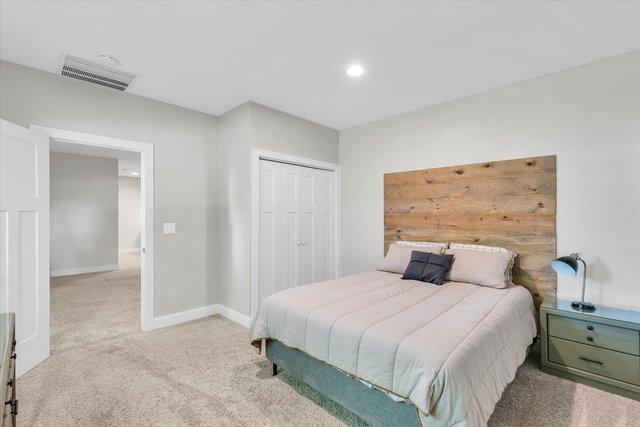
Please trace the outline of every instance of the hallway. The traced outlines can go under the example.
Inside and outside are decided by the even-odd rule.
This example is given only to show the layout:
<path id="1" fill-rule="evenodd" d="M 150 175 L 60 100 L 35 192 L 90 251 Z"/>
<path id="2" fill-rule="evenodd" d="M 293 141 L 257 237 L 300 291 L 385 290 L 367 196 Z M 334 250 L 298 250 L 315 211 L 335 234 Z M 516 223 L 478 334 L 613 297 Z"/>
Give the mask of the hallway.
<path id="1" fill-rule="evenodd" d="M 115 271 L 68 276 L 51 278 L 51 352 L 78 347 L 86 344 L 140 330 L 140 254 L 119 254 L 118 259 L 120 269 Z"/>

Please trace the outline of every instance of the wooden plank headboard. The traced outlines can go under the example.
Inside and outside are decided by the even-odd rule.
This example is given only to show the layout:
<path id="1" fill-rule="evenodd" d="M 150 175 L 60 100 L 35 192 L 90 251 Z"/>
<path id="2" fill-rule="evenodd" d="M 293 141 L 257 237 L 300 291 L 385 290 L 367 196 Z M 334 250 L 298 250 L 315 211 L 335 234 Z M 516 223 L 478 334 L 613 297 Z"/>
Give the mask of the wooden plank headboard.
<path id="1" fill-rule="evenodd" d="M 544 299 L 556 299 L 556 275 L 548 264 L 556 257 L 556 156 L 538 157 L 384 174 L 384 202 L 385 254 L 389 245 L 397 240 L 470 243 L 508 248 L 518 254 L 514 268 L 514 283 L 527 287 L 533 295 L 537 308 Z"/>

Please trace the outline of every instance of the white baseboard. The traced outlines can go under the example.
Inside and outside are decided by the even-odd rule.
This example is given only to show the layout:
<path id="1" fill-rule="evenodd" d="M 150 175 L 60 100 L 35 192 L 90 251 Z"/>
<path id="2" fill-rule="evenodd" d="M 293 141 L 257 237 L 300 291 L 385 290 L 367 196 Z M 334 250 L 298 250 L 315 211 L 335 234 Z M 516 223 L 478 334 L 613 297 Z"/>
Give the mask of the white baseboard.
<path id="1" fill-rule="evenodd" d="M 94 266 L 75 268 L 66 269 L 50 270 L 50 277 L 58 277 L 62 276 L 84 274 L 102 272 L 118 270 L 119 266 L 117 264 L 113 265 L 104 265 Z"/>
<path id="2" fill-rule="evenodd" d="M 118 249 L 118 253 L 140 253 L 142 249 L 138 248 L 124 248 L 122 249 Z"/>
<path id="3" fill-rule="evenodd" d="M 250 317 L 242 314 L 221 304 L 214 304 L 208 306 L 200 307 L 195 309 L 187 310 L 167 315 L 154 318 L 153 323 L 148 330 L 156 329 L 171 326 L 198 319 L 210 316 L 215 314 L 219 314 L 228 319 L 248 329 L 250 322 Z"/>
<path id="4" fill-rule="evenodd" d="M 216 313 L 246 328 L 248 328 L 251 322 L 251 318 L 222 304 L 215 304 L 214 307 L 216 307 Z"/>
<path id="5" fill-rule="evenodd" d="M 216 305 L 209 305 L 211 306 L 206 306 L 170 314 L 154 318 L 152 327 L 149 329 L 156 329 L 175 325 L 209 316 L 217 313 L 216 309 L 217 309 Z"/>

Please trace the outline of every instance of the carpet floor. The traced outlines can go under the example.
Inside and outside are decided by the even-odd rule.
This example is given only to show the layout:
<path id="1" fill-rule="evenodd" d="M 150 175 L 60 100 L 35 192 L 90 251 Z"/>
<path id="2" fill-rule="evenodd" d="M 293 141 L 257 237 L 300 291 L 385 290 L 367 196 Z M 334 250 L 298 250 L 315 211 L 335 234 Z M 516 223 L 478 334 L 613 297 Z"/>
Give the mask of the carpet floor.
<path id="1" fill-rule="evenodd" d="M 360 419 L 283 372 L 275 377 L 271 377 L 271 365 L 249 345 L 245 328 L 217 315 L 180 325 L 144 333 L 139 330 L 139 261 L 137 255 L 125 255 L 120 259 L 121 269 L 117 271 L 52 279 L 51 295 L 52 339 L 51 357 L 22 377 L 17 383 L 20 402 L 19 425 L 37 426 L 66 425 L 274 425 L 364 425 Z M 489 422 L 490 426 L 633 426 L 640 420 L 640 403 L 618 396 L 542 373 L 537 366 L 537 354 L 533 351 L 504 393 Z"/>

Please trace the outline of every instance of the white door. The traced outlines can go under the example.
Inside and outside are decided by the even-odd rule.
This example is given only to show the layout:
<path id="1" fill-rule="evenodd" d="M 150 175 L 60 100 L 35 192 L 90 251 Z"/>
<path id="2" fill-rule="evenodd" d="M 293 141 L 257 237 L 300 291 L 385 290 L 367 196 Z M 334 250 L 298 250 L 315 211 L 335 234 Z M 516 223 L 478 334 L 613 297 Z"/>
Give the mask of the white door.
<path id="1" fill-rule="evenodd" d="M 17 346 L 16 373 L 19 377 L 49 356 L 49 142 L 48 137 L 0 119 L 0 312 L 14 312 L 16 316 L 16 336 Z"/>
<path id="2" fill-rule="evenodd" d="M 259 259 L 259 302 L 263 301 L 268 295 L 283 289 L 295 286 L 299 283 L 299 235 L 300 231 L 299 222 L 299 174 L 297 166 L 275 162 L 261 160 L 260 165 Z"/>
<path id="3" fill-rule="evenodd" d="M 335 172 L 309 168 L 265 160 L 260 160 L 259 219 L 258 300 L 260 304 L 269 294 L 299 285 L 335 278 Z"/>
<path id="4" fill-rule="evenodd" d="M 300 197 L 301 203 L 301 279 L 300 284 L 307 284 L 327 280 L 335 277 L 335 208 L 334 204 L 335 172 L 310 168 L 300 167 L 301 181 L 301 193 Z"/>

